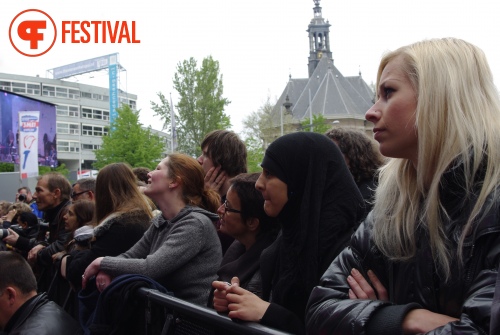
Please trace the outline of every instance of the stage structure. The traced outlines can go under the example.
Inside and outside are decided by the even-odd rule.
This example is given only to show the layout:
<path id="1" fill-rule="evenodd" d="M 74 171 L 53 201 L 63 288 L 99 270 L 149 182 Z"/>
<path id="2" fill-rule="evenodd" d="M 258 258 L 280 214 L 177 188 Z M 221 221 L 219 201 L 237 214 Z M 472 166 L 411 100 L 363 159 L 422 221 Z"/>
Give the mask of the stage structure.
<path id="1" fill-rule="evenodd" d="M 0 162 L 19 164 L 20 176 L 21 180 L 38 175 L 38 165 L 54 167 L 58 165 L 57 157 L 56 126 L 56 105 L 0 89 Z"/>
<path id="2" fill-rule="evenodd" d="M 108 69 L 109 79 L 109 102 L 110 124 L 111 126 L 118 115 L 116 110 L 119 106 L 118 82 L 119 76 L 119 72 L 126 70 L 119 64 L 118 57 L 118 53 L 111 54 L 86 60 L 51 69 L 48 71 L 52 73 L 54 79 L 63 79 L 87 73 L 104 70 Z"/>

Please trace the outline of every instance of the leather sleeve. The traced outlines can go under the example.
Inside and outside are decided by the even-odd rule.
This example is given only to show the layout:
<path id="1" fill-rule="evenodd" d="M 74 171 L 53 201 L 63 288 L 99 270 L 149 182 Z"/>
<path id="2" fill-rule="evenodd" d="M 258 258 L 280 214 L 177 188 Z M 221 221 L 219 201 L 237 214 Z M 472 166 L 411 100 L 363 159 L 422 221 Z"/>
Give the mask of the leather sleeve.
<path id="1" fill-rule="evenodd" d="M 394 327 L 397 331 L 387 328 L 387 323 L 382 330 L 377 325 L 371 324 L 371 329 L 380 331 L 385 334 L 401 334 L 400 322 L 406 313 L 414 307 L 400 306 L 395 306 L 391 303 L 378 300 L 352 300 L 348 298 L 349 286 L 346 279 L 354 267 L 364 274 L 365 278 L 367 269 L 365 264 L 370 264 L 370 268 L 378 275 L 384 286 L 388 288 L 388 283 L 383 280 L 388 276 L 381 275 L 384 269 L 383 264 L 375 264 L 371 255 L 372 247 L 370 239 L 371 233 L 371 225 L 367 223 L 368 219 L 361 225 L 351 239 L 351 243 L 333 262 L 320 280 L 319 286 L 315 287 L 310 296 L 306 312 L 306 331 L 311 334 L 369 334 L 367 326 L 372 317 L 387 307 L 392 307 L 392 312 Z"/>

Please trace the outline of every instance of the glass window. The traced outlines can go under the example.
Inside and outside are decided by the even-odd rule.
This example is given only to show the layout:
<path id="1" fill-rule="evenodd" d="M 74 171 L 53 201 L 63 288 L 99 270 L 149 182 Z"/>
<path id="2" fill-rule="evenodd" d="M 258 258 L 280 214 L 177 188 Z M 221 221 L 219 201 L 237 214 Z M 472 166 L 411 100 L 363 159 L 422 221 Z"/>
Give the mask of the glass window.
<path id="1" fill-rule="evenodd" d="M 105 127 L 99 126 L 86 125 L 82 125 L 82 135 L 95 136 L 102 136 L 107 134 L 107 130 Z"/>
<path id="2" fill-rule="evenodd" d="M 42 95 L 44 96 L 55 97 L 55 87 L 46 85 L 43 85 L 42 91 Z"/>
<path id="3" fill-rule="evenodd" d="M 24 83 L 12 82 L 12 92 L 19 93 L 26 93 L 26 84 Z"/>
<path id="4" fill-rule="evenodd" d="M 80 91 L 75 89 L 70 89 L 68 90 L 69 96 L 69 98 L 72 99 L 78 100 L 80 97 Z"/>
<path id="5" fill-rule="evenodd" d="M 92 98 L 92 94 L 90 93 L 85 92 L 81 92 L 81 96 L 82 98 L 86 98 L 90 99 Z"/>
<path id="6" fill-rule="evenodd" d="M 28 83 L 27 86 L 27 93 L 30 94 L 36 95 L 40 95 L 40 84 L 32 84 Z"/>
<path id="7" fill-rule="evenodd" d="M 56 96 L 62 98 L 68 98 L 68 90 L 67 88 L 57 87 L 56 88 Z"/>
<path id="8" fill-rule="evenodd" d="M 82 143 L 82 150 L 96 150 L 100 149 L 100 145 L 96 144 L 86 144 Z"/>
<path id="9" fill-rule="evenodd" d="M 64 134 L 79 135 L 79 125 L 75 123 L 71 123 L 57 122 L 57 134 Z"/>
<path id="10" fill-rule="evenodd" d="M 78 106 L 62 105 L 57 105 L 56 107 L 56 111 L 57 115 L 62 116 L 78 117 L 79 115 L 79 108 Z"/>
<path id="11" fill-rule="evenodd" d="M 60 152 L 79 152 L 79 142 L 75 141 L 68 141 L 58 140 L 57 143 L 57 151 Z"/>

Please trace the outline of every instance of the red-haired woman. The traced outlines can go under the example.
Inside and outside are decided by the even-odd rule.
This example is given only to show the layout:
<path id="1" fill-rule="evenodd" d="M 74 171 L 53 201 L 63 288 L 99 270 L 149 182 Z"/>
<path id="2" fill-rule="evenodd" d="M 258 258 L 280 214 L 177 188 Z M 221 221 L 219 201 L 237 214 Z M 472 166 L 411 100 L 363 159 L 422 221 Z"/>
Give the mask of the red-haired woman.
<path id="1" fill-rule="evenodd" d="M 155 169 L 148 174 L 148 188 L 143 192 L 154 201 L 162 213 L 153 219 L 150 227 L 141 239 L 128 251 L 116 257 L 97 258 L 85 271 L 82 286 L 86 286 L 88 279 L 95 275 L 97 287 L 101 291 L 109 284 L 114 277 L 124 274 L 140 274 L 151 278 L 173 292 L 176 297 L 201 305 L 206 305 L 212 281 L 217 278 L 216 271 L 220 264 L 222 256 L 221 247 L 212 221 L 219 219 L 216 213 L 220 200 L 218 193 L 205 187 L 203 170 L 196 160 L 184 154 L 172 154 L 161 161 Z"/>

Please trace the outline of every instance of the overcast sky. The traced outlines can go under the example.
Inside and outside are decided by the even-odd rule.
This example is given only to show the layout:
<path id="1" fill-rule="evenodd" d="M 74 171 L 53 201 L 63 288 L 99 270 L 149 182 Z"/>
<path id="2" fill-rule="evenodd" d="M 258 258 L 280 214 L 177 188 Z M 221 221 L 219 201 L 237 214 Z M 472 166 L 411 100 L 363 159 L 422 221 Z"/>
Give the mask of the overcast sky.
<path id="1" fill-rule="evenodd" d="M 224 85 L 224 94 L 232 103 L 225 108 L 236 132 L 242 131 L 242 118 L 260 107 L 269 95 L 273 98 L 281 94 L 290 74 L 295 78 L 307 78 L 308 36 L 306 31 L 313 14 L 313 0 L 254 0 L 250 1 L 208 0 L 175 1 L 167 0 L 120 1 L 90 0 L 76 2 L 59 0 L 44 1 L 26 0 L 4 2 L 0 14 L 0 72 L 51 77 L 45 70 L 79 61 L 118 52 L 120 64 L 128 71 L 120 73 L 120 88 L 138 95 L 138 107 L 141 111 L 141 122 L 156 129 L 161 129 L 161 122 L 152 116 L 150 100 L 158 101 L 156 94 L 159 90 L 167 95 L 171 93 L 176 104 L 176 94 L 171 84 L 177 63 L 192 56 L 199 61 L 209 55 L 219 61 Z M 466 1 L 436 0 L 407 1 L 395 0 L 370 1 L 366 0 L 338 1 L 322 0 L 323 18 L 330 22 L 330 43 L 335 65 L 346 76 L 358 75 L 359 70 L 368 84 L 374 82 L 379 61 L 384 52 L 423 39 L 449 36 L 462 38 L 475 44 L 484 50 L 492 68 L 497 86 L 500 82 L 500 52 L 498 6 L 495 1 L 487 0 Z M 45 55 L 33 58 L 19 55 L 10 44 L 8 34 L 10 22 L 19 12 L 31 8 L 43 10 L 53 18 L 59 29 L 61 20 L 136 21 L 136 38 L 141 40 L 141 44 L 62 44 L 60 37 L 52 49 Z M 107 73 L 103 71 L 76 77 L 83 83 L 107 86 Z"/>

